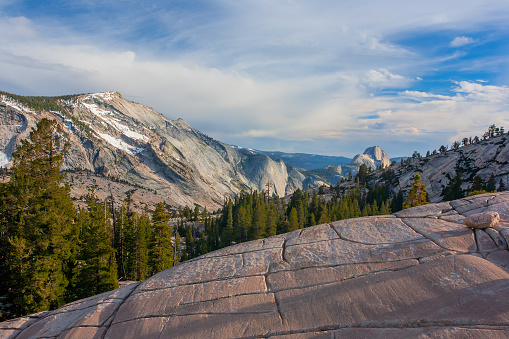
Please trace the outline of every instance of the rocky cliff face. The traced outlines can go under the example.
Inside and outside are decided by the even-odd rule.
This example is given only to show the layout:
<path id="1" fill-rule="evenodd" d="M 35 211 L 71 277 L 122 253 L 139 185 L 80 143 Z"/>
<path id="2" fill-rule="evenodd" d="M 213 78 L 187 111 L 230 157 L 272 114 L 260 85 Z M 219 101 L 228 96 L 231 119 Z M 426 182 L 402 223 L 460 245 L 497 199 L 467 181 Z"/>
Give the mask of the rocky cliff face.
<path id="1" fill-rule="evenodd" d="M 300 187 L 306 178 L 297 171 L 289 170 L 282 160 L 274 160 L 263 154 L 246 154 L 238 151 L 197 131 L 182 120 L 169 120 L 151 108 L 126 100 L 117 91 L 77 96 L 60 103 L 63 112 L 33 112 L 5 96 L 1 97 L 0 114 L 0 160 L 4 166 L 8 161 L 18 141 L 26 136 L 39 120 L 45 117 L 59 120 L 63 127 L 65 136 L 71 144 L 70 152 L 65 156 L 64 170 L 93 172 L 115 180 L 123 180 L 131 184 L 146 188 L 165 197 L 165 201 L 174 205 L 199 205 L 214 209 L 221 205 L 225 197 L 232 196 L 242 189 L 263 189 L 267 183 L 272 183 L 271 191 L 280 196 L 287 194 Z"/>
<path id="2" fill-rule="evenodd" d="M 395 183 L 394 188 L 396 192 L 400 189 L 407 191 L 412 185 L 415 174 L 421 175 L 421 182 L 426 185 L 426 190 L 430 196 L 431 202 L 437 202 L 442 201 L 442 191 L 451 181 L 455 177 L 457 172 L 461 172 L 463 182 L 462 189 L 466 190 L 471 184 L 476 175 L 487 181 L 493 172 L 497 186 L 501 180 L 508 188 L 509 180 L 509 135 L 502 135 L 504 136 L 495 137 L 473 144 L 460 147 L 455 150 L 450 150 L 444 153 L 416 159 L 406 164 L 399 164 L 390 168 L 394 172 L 393 179 Z M 378 171 L 371 174 L 371 179 L 382 181 L 381 177 L 382 171 Z"/>
<path id="3" fill-rule="evenodd" d="M 59 309 L 0 323 L 0 337 L 13 338 L 206 338 L 395 338 L 422 337 L 445 338 L 503 338 L 509 336 L 509 253 L 507 249 L 509 238 L 509 192 L 474 196 L 456 201 L 414 207 L 389 216 L 367 217 L 340 221 L 224 248 L 183 263 L 147 279 L 119 289 L 72 303 Z M 484 211 L 498 212 L 502 220 L 495 228 L 473 230 L 463 225 L 463 218 Z"/>
<path id="4" fill-rule="evenodd" d="M 352 163 L 360 165 L 364 164 L 373 169 L 381 166 L 386 167 L 390 165 L 391 163 L 389 156 L 378 146 L 373 146 L 368 148 L 361 154 L 356 155 L 353 159 Z"/>

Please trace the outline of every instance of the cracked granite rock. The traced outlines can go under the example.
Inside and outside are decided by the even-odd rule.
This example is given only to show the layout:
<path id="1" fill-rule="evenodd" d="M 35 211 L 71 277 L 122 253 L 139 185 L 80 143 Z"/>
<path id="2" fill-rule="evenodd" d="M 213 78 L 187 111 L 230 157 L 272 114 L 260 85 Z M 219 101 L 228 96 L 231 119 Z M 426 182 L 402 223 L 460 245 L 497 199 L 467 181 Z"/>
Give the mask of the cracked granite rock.
<path id="1" fill-rule="evenodd" d="M 304 229 L 273 237 L 240 244 L 209 253 L 162 272 L 146 280 L 66 305 L 59 309 L 0 323 L 0 338 L 300 338 L 384 338 L 431 337 L 508 338 L 509 333 L 509 254 L 507 247 L 509 236 L 509 192 L 479 195 L 451 202 L 416 207 L 387 216 L 366 217 L 340 221 Z M 468 228 L 462 220 L 469 215 L 483 212 L 497 212 L 501 219 L 496 227 L 484 230 Z"/>
<path id="2" fill-rule="evenodd" d="M 500 220 L 500 215 L 496 212 L 483 212 L 481 213 L 473 214 L 463 219 L 463 223 L 468 226 L 472 228 L 484 229 L 496 226 Z"/>

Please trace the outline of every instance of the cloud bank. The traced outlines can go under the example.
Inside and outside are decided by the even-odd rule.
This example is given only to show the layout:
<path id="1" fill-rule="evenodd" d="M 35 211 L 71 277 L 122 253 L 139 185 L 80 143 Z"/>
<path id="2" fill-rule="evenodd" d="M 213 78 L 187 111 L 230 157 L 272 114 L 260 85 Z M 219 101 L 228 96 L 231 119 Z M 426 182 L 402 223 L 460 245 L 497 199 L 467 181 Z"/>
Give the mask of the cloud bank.
<path id="1" fill-rule="evenodd" d="M 504 1 L 432 2 L 426 8 L 402 0 L 370 5 L 332 1 L 240 1 L 227 0 L 187 2 L 89 1 L 63 4 L 50 2 L 46 7 L 31 1 L 0 2 L 0 38 L 0 86 L 2 90 L 27 95 L 53 95 L 118 90 L 127 98 L 151 106 L 171 119 L 181 118 L 205 133 L 224 142 L 253 148 L 352 156 L 375 144 L 382 146 L 391 156 L 407 155 L 416 150 L 421 152 L 451 143 L 458 138 L 482 133 L 491 124 L 508 125 L 509 109 L 507 81 L 508 57 L 503 46 L 509 27 L 509 11 Z"/>

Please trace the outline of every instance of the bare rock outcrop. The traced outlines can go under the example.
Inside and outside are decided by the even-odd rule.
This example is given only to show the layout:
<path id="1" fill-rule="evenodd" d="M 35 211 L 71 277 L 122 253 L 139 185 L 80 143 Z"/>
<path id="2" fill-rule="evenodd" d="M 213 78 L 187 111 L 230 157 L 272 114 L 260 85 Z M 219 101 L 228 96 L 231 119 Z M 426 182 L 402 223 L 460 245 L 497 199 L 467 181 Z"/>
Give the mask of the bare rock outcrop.
<path id="1" fill-rule="evenodd" d="M 415 175 L 419 174 L 421 178 L 421 184 L 424 184 L 429 195 L 431 202 L 439 202 L 443 200 L 443 189 L 450 185 L 458 173 L 461 175 L 461 189 L 465 191 L 469 189 L 477 175 L 486 182 L 493 174 L 497 188 L 501 181 L 507 187 L 509 183 L 509 136 L 506 134 L 452 149 L 445 152 L 417 158 L 389 168 L 391 185 L 396 194 L 400 189 L 405 193 L 412 187 Z M 370 174 L 370 180 L 373 184 L 387 181 L 388 172 L 377 171 Z"/>
<path id="2" fill-rule="evenodd" d="M 496 226 L 500 220 L 500 215 L 496 212 L 483 212 L 468 216 L 462 221 L 465 225 L 475 229 L 484 229 Z"/>
<path id="3" fill-rule="evenodd" d="M 495 193 L 470 197 L 451 202 L 415 207 L 392 215 L 351 219 L 312 227 L 273 237 L 235 245 L 199 257 L 162 272 L 144 281 L 69 304 L 59 309 L 0 323 L 0 337 L 7 338 L 248 338 L 339 338 L 434 337 L 505 338 L 509 336 L 509 253 L 506 248 L 509 237 L 509 193 Z M 489 233 L 479 229 L 473 230 L 462 223 L 466 216 L 481 212 L 497 212 L 502 220 Z"/>
<path id="4" fill-rule="evenodd" d="M 391 163 L 389 156 L 378 146 L 373 146 L 368 148 L 361 154 L 356 155 L 353 159 L 352 163 L 360 165 L 364 164 L 373 169 L 381 166 L 386 167 L 390 165 Z"/>

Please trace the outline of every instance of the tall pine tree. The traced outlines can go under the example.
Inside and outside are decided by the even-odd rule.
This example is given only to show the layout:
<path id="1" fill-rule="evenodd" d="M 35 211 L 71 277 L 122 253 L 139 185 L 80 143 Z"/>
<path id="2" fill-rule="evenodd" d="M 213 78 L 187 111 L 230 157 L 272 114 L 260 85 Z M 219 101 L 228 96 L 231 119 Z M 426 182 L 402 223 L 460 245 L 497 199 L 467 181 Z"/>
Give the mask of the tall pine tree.
<path id="1" fill-rule="evenodd" d="M 153 224 L 153 231 L 151 235 L 150 248 L 149 252 L 151 261 L 150 263 L 151 267 L 151 273 L 154 274 L 173 266 L 174 262 L 174 257 L 173 248 L 171 242 L 171 226 L 168 224 L 170 216 L 161 202 L 157 206 L 152 218 Z"/>
<path id="2" fill-rule="evenodd" d="M 5 194 L 0 202 L 2 215 L 4 255 L 4 265 L 2 281 L 7 285 L 8 299 L 12 306 L 12 313 L 16 315 L 27 314 L 55 308 L 63 304 L 70 276 L 69 267 L 76 249 L 75 209 L 70 198 L 69 186 L 63 184 L 63 179 L 60 170 L 66 145 L 61 140 L 61 131 L 56 121 L 46 119 L 42 119 L 26 140 L 21 141 L 13 155 L 13 164 L 10 182 L 3 187 Z"/>
<path id="3" fill-rule="evenodd" d="M 80 228 L 79 239 L 79 250 L 77 258 L 77 263 L 74 269 L 73 286 L 72 292 L 75 298 L 81 298 L 118 288 L 117 277 L 117 266 L 115 258 L 115 250 L 112 243 L 112 237 L 113 233 L 107 203 L 102 204 L 98 202 L 92 193 L 87 198 L 88 210 L 81 210 L 78 216 L 78 224 Z"/>

